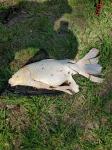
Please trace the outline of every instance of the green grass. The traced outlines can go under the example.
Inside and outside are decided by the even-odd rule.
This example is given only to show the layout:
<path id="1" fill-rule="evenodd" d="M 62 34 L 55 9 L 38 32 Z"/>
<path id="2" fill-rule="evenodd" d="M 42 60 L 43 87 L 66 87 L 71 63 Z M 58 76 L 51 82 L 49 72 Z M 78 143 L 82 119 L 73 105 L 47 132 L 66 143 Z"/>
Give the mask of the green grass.
<path id="1" fill-rule="evenodd" d="M 103 84 L 97 85 L 99 84 L 92 83 L 88 80 L 80 76 L 75 77 L 76 82 L 80 85 L 80 93 L 70 96 L 65 94 L 53 96 L 40 95 L 34 96 L 22 96 L 9 91 L 5 91 L 4 95 L 0 96 L 0 150 L 75 150 L 110 150 L 112 146 L 112 130 L 111 126 L 112 122 L 112 94 L 111 90 L 112 86 L 111 84 L 112 80 L 112 42 L 111 17 L 112 19 L 111 10 L 111 1 L 106 0 L 104 7 L 99 17 L 95 16 L 94 0 L 79 0 L 53 0 L 48 2 L 48 0 L 35 0 L 34 2 L 30 2 L 22 0 L 16 0 L 12 1 L 7 1 L 3 3 L 0 3 L 0 12 L 7 12 L 10 6 L 16 5 L 16 8 L 21 8 L 18 13 L 14 11 L 9 17 L 10 21 L 6 24 L 3 24 L 4 18 L 0 16 L 0 91 L 6 90 L 7 82 L 11 75 L 19 69 L 41 49 L 45 49 L 51 58 L 61 59 L 68 58 L 74 59 L 77 53 L 77 59 L 81 58 L 88 52 L 90 48 L 95 47 L 100 49 L 100 63 L 103 67 L 102 75 L 105 79 Z M 19 13 L 22 13 L 21 18 Z"/>

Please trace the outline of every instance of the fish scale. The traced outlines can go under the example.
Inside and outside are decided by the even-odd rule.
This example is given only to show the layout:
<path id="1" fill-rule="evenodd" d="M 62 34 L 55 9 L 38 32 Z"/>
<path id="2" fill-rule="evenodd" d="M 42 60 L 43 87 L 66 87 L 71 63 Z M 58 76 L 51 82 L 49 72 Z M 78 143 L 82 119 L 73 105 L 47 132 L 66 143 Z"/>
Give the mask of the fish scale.
<path id="1" fill-rule="evenodd" d="M 30 70 L 32 79 L 48 84 L 51 86 L 55 86 L 63 84 L 67 79 L 68 78 L 69 78 L 72 72 L 72 70 L 65 64 L 68 62 L 63 63 L 63 62 L 59 60 L 49 59 L 45 59 L 47 60 L 43 60 L 39 62 L 38 62 L 28 65 L 27 66 L 28 69 Z"/>

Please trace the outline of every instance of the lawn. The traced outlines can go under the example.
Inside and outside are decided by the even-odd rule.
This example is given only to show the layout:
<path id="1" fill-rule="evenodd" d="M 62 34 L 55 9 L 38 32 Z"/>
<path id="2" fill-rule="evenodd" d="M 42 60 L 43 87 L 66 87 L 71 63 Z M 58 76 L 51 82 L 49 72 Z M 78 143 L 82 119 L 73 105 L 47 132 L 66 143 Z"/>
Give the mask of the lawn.
<path id="1" fill-rule="evenodd" d="M 17 0 L 1 0 L 0 3 L 0 96 L 0 150 L 112 150 L 112 71 L 112 4 L 111 0 L 104 0 L 104 5 L 100 16 L 95 16 L 95 0 Z M 64 58 L 79 59 L 83 57 L 92 47 L 98 48 L 100 51 L 100 63 L 103 67 L 102 76 L 104 78 L 104 82 L 100 84 L 93 83 L 87 79 L 78 75 L 73 77 L 80 86 L 80 92 L 72 96 L 65 94 L 52 93 L 51 95 L 38 93 L 38 91 L 31 94 L 30 90 L 35 90 L 33 89 L 24 89 L 19 90 L 15 89 L 11 90 L 7 83 L 7 82 L 11 75 L 28 62 L 34 62 L 49 57 L 49 58 L 64 59 Z M 23 92 L 28 90 L 28 94 Z"/>

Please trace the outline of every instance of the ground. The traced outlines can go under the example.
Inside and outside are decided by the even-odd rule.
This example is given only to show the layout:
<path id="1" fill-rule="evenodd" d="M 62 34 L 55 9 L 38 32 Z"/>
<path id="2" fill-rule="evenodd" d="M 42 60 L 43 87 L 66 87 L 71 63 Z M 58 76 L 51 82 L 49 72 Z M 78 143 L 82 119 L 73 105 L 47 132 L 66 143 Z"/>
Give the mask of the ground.
<path id="1" fill-rule="evenodd" d="M 112 39 L 112 12 L 111 10 L 112 4 L 111 0 L 104 0 L 104 5 L 99 17 L 95 15 L 95 1 L 93 0 L 49 0 L 36 0 L 32 1 L 22 0 L 2 0 L 0 3 L 0 94 L 1 92 L 0 101 L 0 150 L 110 150 L 112 147 L 112 91 L 111 93 L 112 85 Z M 43 94 L 37 95 L 26 94 L 26 96 L 10 90 L 7 86 L 7 82 L 11 75 L 28 62 L 29 60 L 36 61 L 40 51 L 45 50 L 50 58 L 65 59 L 63 58 L 80 59 L 93 47 L 100 49 L 100 63 L 103 67 L 102 76 L 105 81 L 101 84 L 92 83 L 88 80 L 78 75 L 74 77 L 76 81 L 80 86 L 80 92 L 72 96 L 65 94 L 55 94 L 49 95 Z"/>

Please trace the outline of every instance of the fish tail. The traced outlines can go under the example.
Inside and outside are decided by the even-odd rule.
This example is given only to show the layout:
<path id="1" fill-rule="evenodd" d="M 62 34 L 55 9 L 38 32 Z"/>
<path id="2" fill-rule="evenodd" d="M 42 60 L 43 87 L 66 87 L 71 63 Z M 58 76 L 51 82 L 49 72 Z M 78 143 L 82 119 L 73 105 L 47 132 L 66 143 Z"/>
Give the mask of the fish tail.
<path id="1" fill-rule="evenodd" d="M 101 74 L 102 68 L 102 66 L 98 64 L 99 58 L 100 57 L 97 57 L 99 53 L 99 50 L 95 48 L 92 48 L 85 56 L 76 63 L 74 64 L 75 65 L 71 64 L 70 68 L 75 71 L 81 75 L 83 75 L 85 77 L 90 79 L 91 81 L 100 83 L 104 80 L 98 77 L 97 76 Z"/>

